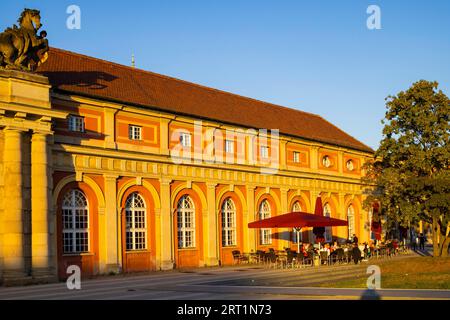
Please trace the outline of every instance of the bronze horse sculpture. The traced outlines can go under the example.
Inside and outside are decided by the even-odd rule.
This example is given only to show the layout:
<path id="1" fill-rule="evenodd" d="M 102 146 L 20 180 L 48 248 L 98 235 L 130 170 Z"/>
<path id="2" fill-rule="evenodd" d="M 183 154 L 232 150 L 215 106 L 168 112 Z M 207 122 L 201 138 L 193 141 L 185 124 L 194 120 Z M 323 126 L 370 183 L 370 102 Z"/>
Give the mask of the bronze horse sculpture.
<path id="1" fill-rule="evenodd" d="M 47 53 L 49 48 L 47 39 L 45 39 L 47 33 L 42 31 L 37 35 L 38 30 L 42 27 L 40 13 L 40 11 L 31 9 L 25 9 L 18 20 L 20 28 L 15 25 L 11 28 L 7 28 L 3 33 L 0 33 L 0 69 L 5 69 L 25 71 L 33 71 L 42 63 L 47 59 L 48 55 Z"/>

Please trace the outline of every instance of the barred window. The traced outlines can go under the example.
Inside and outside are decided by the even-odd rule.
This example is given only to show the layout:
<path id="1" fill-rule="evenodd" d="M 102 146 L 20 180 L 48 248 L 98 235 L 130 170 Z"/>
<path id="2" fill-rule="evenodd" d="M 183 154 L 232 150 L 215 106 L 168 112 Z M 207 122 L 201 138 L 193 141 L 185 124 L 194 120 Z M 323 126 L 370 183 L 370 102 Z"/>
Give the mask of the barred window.
<path id="1" fill-rule="evenodd" d="M 181 133 L 180 136 L 180 140 L 181 146 L 186 147 L 191 147 L 191 134 L 187 133 Z"/>
<path id="2" fill-rule="evenodd" d="M 129 125 L 129 139 L 132 140 L 142 140 L 142 127 L 134 125 Z"/>
<path id="3" fill-rule="evenodd" d="M 261 202 L 259 209 L 259 216 L 261 220 L 266 219 L 271 217 L 271 208 L 269 203 L 266 199 Z M 260 244 L 263 245 L 268 245 L 272 243 L 271 230 L 272 229 L 260 229 Z"/>
<path id="4" fill-rule="evenodd" d="M 330 227 L 325 227 L 325 235 L 324 233 L 325 241 L 327 242 L 331 242 L 332 240 L 332 228 Z M 331 217 L 331 208 L 329 204 L 327 202 L 324 206 L 323 214 L 327 217 Z"/>
<path id="5" fill-rule="evenodd" d="M 126 212 L 125 216 L 126 222 L 126 251 L 143 250 L 147 249 L 147 227 L 146 206 L 143 198 L 137 193 L 133 193 L 128 196 L 125 208 Z"/>
<path id="6" fill-rule="evenodd" d="M 84 117 L 72 115 L 69 115 L 68 120 L 68 127 L 69 131 L 76 132 L 85 132 Z"/>
<path id="7" fill-rule="evenodd" d="M 267 146 L 261 146 L 260 149 L 260 155 L 262 159 L 268 159 L 269 157 L 269 147 Z"/>
<path id="8" fill-rule="evenodd" d="M 297 240 L 297 232 L 295 228 L 293 228 L 292 231 L 292 239 L 293 243 L 298 243 L 298 241 L 302 242 L 303 241 L 302 237 L 302 233 L 300 231 L 300 238 L 301 239 Z M 301 212 L 302 210 L 301 206 L 299 201 L 297 201 L 293 204 L 292 208 L 292 212 Z"/>
<path id="9" fill-rule="evenodd" d="M 348 209 L 347 210 L 348 229 L 348 239 L 351 239 L 353 235 L 354 233 L 355 235 L 355 218 L 353 205 L 349 205 Z"/>
<path id="10" fill-rule="evenodd" d="M 296 163 L 300 163 L 300 152 L 298 152 L 294 151 L 293 154 L 293 162 Z"/>
<path id="11" fill-rule="evenodd" d="M 189 196 L 183 196 L 178 203 L 177 217 L 178 235 L 178 248 L 182 249 L 187 248 L 195 248 L 195 208 L 193 202 Z"/>
<path id="12" fill-rule="evenodd" d="M 234 141 L 232 140 L 225 140 L 225 152 L 228 153 L 234 153 Z"/>
<path id="13" fill-rule="evenodd" d="M 64 196 L 62 204 L 62 222 L 63 244 L 63 252 L 67 254 L 89 252 L 89 212 L 87 200 L 83 192 L 77 189 L 73 189 Z"/>
<path id="14" fill-rule="evenodd" d="M 232 199 L 230 197 L 224 201 L 222 208 L 222 246 L 236 246 L 236 210 L 235 205 Z"/>

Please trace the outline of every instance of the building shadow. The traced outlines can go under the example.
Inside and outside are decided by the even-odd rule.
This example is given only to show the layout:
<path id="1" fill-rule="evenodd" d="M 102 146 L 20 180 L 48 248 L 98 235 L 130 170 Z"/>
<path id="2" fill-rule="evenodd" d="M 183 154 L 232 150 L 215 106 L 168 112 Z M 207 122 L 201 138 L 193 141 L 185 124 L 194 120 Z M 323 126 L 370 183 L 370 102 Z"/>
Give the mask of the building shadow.
<path id="1" fill-rule="evenodd" d="M 44 71 L 40 73 L 48 78 L 53 87 L 58 88 L 64 89 L 64 86 L 70 86 L 85 87 L 94 90 L 100 90 L 105 89 L 109 86 L 108 83 L 113 81 L 117 79 L 117 77 L 111 74 L 105 72 L 97 71 Z"/>

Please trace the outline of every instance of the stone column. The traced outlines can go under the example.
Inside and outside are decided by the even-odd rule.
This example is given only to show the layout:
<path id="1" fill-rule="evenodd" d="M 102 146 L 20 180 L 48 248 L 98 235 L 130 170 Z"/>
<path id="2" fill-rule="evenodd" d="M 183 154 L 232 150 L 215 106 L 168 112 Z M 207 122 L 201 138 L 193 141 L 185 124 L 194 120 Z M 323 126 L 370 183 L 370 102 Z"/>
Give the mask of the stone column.
<path id="1" fill-rule="evenodd" d="M 23 133 L 20 129 L 10 128 L 4 129 L 4 152 L 3 156 L 4 166 L 4 186 L 5 202 L 4 223 L 6 227 L 4 231 L 3 242 L 4 266 L 4 276 L 5 282 L 13 282 L 24 279 L 27 275 L 25 270 L 24 251 L 23 216 L 23 188 L 22 165 L 22 151 L 21 149 L 23 137 Z"/>
<path id="2" fill-rule="evenodd" d="M 112 175 L 104 175 L 105 183 L 105 237 L 104 242 L 106 255 L 105 256 L 105 272 L 108 273 L 112 272 L 117 273 L 120 271 L 119 258 L 119 249 L 118 236 L 119 232 L 118 223 L 117 200 L 117 180 L 118 176 Z"/>
<path id="3" fill-rule="evenodd" d="M 55 270 L 52 265 L 52 260 L 49 223 L 50 217 L 51 187 L 47 141 L 50 132 L 34 132 L 31 141 L 31 230 L 32 234 L 31 239 L 32 247 L 31 251 L 32 257 L 32 275 L 36 278 L 55 276 Z"/>
<path id="4" fill-rule="evenodd" d="M 160 237 L 161 251 L 161 269 L 166 270 L 173 269 L 174 264 L 174 260 L 173 253 L 174 247 L 173 227 L 172 222 L 173 212 L 171 212 L 171 208 L 170 183 L 173 182 L 169 179 L 164 178 L 160 180 L 161 206 L 161 233 Z"/>
<path id="5" fill-rule="evenodd" d="M 210 266 L 214 266 L 218 264 L 218 225 L 217 227 L 218 213 L 215 209 L 216 205 L 215 189 L 217 184 L 213 183 L 207 183 L 207 206 L 208 204 L 207 213 L 207 237 L 205 237 L 204 242 L 206 245 L 206 263 Z"/>

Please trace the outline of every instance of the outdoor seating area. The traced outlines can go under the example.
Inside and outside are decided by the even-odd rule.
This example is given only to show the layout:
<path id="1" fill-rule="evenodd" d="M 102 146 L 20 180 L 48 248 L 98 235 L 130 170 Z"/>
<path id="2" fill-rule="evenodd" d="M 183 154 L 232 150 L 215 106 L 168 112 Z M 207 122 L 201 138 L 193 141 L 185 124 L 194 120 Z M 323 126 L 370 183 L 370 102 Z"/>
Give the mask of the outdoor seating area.
<path id="1" fill-rule="evenodd" d="M 286 247 L 285 250 L 276 250 L 272 248 L 266 251 L 259 250 L 255 252 L 243 253 L 237 250 L 233 252 L 233 260 L 235 265 L 242 264 L 250 264 L 262 266 L 268 268 L 275 268 L 281 269 L 294 268 L 318 267 L 326 265 L 338 265 L 355 264 L 354 244 L 350 243 L 341 244 L 333 243 L 335 244 L 326 243 L 322 245 L 316 244 L 300 243 L 300 254 L 296 251 Z M 374 259 L 384 259 L 403 254 L 409 254 L 410 248 L 404 244 L 394 240 L 383 243 L 375 244 L 372 242 L 358 245 L 357 247 L 360 252 L 356 262 L 367 261 Z"/>

